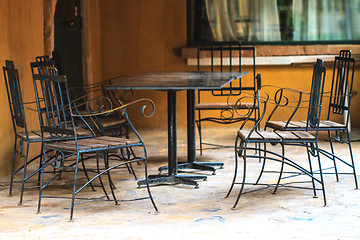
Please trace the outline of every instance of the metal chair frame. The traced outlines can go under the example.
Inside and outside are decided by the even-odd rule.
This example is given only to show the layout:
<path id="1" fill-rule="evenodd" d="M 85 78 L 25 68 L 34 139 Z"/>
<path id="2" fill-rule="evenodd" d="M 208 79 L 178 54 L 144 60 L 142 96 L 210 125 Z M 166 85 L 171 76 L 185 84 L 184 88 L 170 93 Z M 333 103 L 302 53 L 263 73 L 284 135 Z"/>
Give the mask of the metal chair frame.
<path id="1" fill-rule="evenodd" d="M 332 80 L 329 101 L 329 106 L 326 119 L 320 120 L 319 131 L 327 131 L 330 145 L 330 151 L 326 151 L 325 149 L 320 149 L 320 153 L 333 161 L 334 167 L 334 173 L 328 172 L 323 174 L 335 174 L 337 182 L 339 179 L 339 174 L 349 174 L 353 175 L 356 189 L 358 189 L 358 185 L 356 173 L 349 132 L 350 116 L 350 109 L 354 77 L 355 67 L 355 59 L 351 57 L 351 50 L 341 50 L 338 56 L 335 57 L 333 68 Z M 278 107 L 275 107 L 271 113 L 266 123 L 266 126 L 273 129 L 281 130 L 302 131 L 306 126 L 306 121 L 294 121 L 292 120 L 298 110 L 295 109 L 290 118 L 286 121 L 272 121 L 271 119 Z M 351 162 L 346 161 L 335 153 L 333 143 L 334 142 L 344 143 L 348 145 Z M 352 169 L 352 172 L 338 172 L 336 161 L 339 161 Z M 343 116 L 344 123 L 339 123 L 332 120 L 335 115 L 339 116 Z M 335 137 L 330 133 L 335 132 Z"/>
<path id="2" fill-rule="evenodd" d="M 255 47 L 251 46 L 241 46 L 241 42 L 221 42 L 219 43 L 214 43 L 209 46 L 201 46 L 197 48 L 197 71 L 201 71 L 202 69 L 200 59 L 209 54 L 210 52 L 210 71 L 242 71 L 242 60 L 243 52 L 247 51 L 251 52 L 252 62 L 251 83 L 246 85 L 244 83 L 244 79 L 235 80 L 225 87 L 219 90 L 198 90 L 197 101 L 195 108 L 198 113 L 198 117 L 196 123 L 198 128 L 200 143 L 200 155 L 202 155 L 203 145 L 211 146 L 205 149 L 210 149 L 226 147 L 231 147 L 218 144 L 203 142 L 202 129 L 202 122 L 211 122 L 221 124 L 233 124 L 244 120 L 244 117 L 238 117 L 234 114 L 233 103 L 230 103 L 230 98 L 240 95 L 243 91 L 251 92 L 255 95 L 261 87 L 261 82 L 257 81 L 256 77 L 255 52 Z M 210 92 L 215 97 L 228 97 L 228 103 L 202 103 L 201 98 L 202 92 Z M 202 118 L 201 111 L 215 110 L 220 111 L 220 116 L 203 117 Z M 241 106 L 236 106 L 240 109 L 247 109 L 249 103 Z M 238 59 L 238 67 L 235 66 L 234 59 Z M 225 61 L 225 58 L 229 58 L 229 62 Z M 216 61 L 218 57 L 220 61 Z M 257 110 L 258 110 L 256 106 L 254 106 Z"/>
<path id="3" fill-rule="evenodd" d="M 71 101 L 70 99 L 66 76 L 56 74 L 56 69 L 46 67 L 38 74 L 33 74 L 34 86 L 38 109 L 44 114 L 46 120 L 42 122 L 41 128 L 42 134 L 48 133 L 52 137 L 50 142 L 43 139 L 43 154 L 41 172 L 38 211 L 40 213 L 41 203 L 43 198 L 59 198 L 71 200 L 70 217 L 71 221 L 73 218 L 74 206 L 79 203 L 102 199 L 108 201 L 115 201 L 116 205 L 120 200 L 117 199 L 114 191 L 115 187 L 111 178 L 110 171 L 131 163 L 140 161 L 144 162 L 145 180 L 147 189 L 148 197 L 133 199 L 135 200 L 149 199 L 157 212 L 157 208 L 151 194 L 147 179 L 147 156 L 145 146 L 140 136 L 132 125 L 127 115 L 126 108 L 130 104 L 122 106 L 125 112 L 125 116 L 136 136 L 136 140 L 115 137 L 103 136 L 96 137 L 95 134 L 85 120 L 85 117 L 101 115 L 106 113 L 97 113 L 81 114 L 79 109 L 83 106 L 84 102 Z M 72 179 L 73 183 L 71 197 L 61 196 L 52 196 L 43 194 L 44 190 L 62 174 L 68 171 L 74 174 Z M 112 150 L 137 147 L 143 150 L 143 156 L 130 159 L 126 161 L 113 163 L 109 158 L 109 154 Z M 95 180 L 98 180 L 103 191 L 103 196 L 97 197 L 79 197 L 78 194 L 84 189 L 89 186 L 94 188 L 95 184 Z M 78 134 L 77 121 L 83 122 L 91 132 L 90 136 L 81 138 Z M 89 175 L 90 172 L 85 168 L 85 162 L 95 158 L 96 164 L 96 171 L 93 172 L 94 176 Z M 58 172 L 45 180 L 45 169 L 50 166 L 57 168 Z M 52 150 L 56 151 L 55 158 L 51 161 L 45 161 L 45 150 Z M 84 172 L 87 181 L 84 183 L 80 183 L 78 174 L 80 171 Z M 107 176 L 109 190 L 106 189 L 106 185 L 101 177 Z M 104 161 L 101 166 L 99 157 L 103 155 Z M 39 103 L 43 100 L 44 107 Z M 87 106 L 92 106 L 90 101 Z"/>
<path id="4" fill-rule="evenodd" d="M 18 71 L 15 67 L 14 62 L 9 60 L 6 60 L 3 70 L 9 105 L 12 118 L 12 123 L 14 131 L 14 147 L 10 180 L 9 195 L 12 196 L 13 184 L 20 182 L 21 184 L 21 190 L 20 194 L 19 205 L 22 205 L 25 187 L 25 183 L 29 181 L 29 179 L 38 174 L 41 166 L 28 175 L 27 170 L 28 165 L 41 157 L 43 150 L 41 149 L 39 154 L 28 161 L 30 144 L 35 143 L 42 143 L 41 130 L 34 130 L 30 131 L 27 126 L 27 123 L 25 109 L 37 111 L 36 110 L 26 106 L 30 104 L 35 104 L 35 102 L 23 102 L 23 101 Z M 24 164 L 19 167 L 20 168 L 15 169 L 16 156 L 24 157 Z M 23 172 L 22 181 L 14 180 L 14 176 L 21 171 Z M 40 173 L 36 182 L 38 186 L 40 179 Z M 38 164 L 42 164 L 40 160 Z M 33 185 L 29 188 L 35 187 Z"/>
<path id="5" fill-rule="evenodd" d="M 98 116 L 95 115 L 90 118 L 88 122 L 91 127 L 96 133 L 97 135 L 123 137 L 129 138 L 129 134 L 130 128 L 123 113 L 119 110 L 105 116 L 100 115 Z M 70 98 L 71 101 L 82 98 L 85 102 L 87 100 L 83 96 L 92 97 L 103 96 L 103 98 L 107 100 L 101 102 L 99 101 L 93 104 L 100 106 L 105 102 L 108 103 L 110 109 L 121 104 L 121 100 L 116 98 L 116 95 L 112 96 L 105 90 L 104 86 L 110 83 L 114 79 L 119 78 L 124 76 L 116 76 L 115 78 L 92 84 L 88 84 L 76 87 L 69 88 Z M 45 55 L 46 56 L 37 56 L 35 62 L 30 63 L 33 74 L 41 72 L 41 68 L 45 67 L 56 68 L 59 72 L 56 59 Z M 124 153 L 122 148 L 118 154 L 112 154 L 111 157 L 121 160 L 133 158 L 136 158 L 134 151 L 128 150 Z M 125 166 L 132 175 L 137 179 L 137 177 L 131 163 L 127 163 Z"/>
<path id="6" fill-rule="evenodd" d="M 309 127 L 302 132 L 284 131 L 259 131 L 258 128 L 265 114 L 269 98 L 267 97 L 258 98 L 253 96 L 254 101 L 259 100 L 259 104 L 261 104 L 262 112 L 260 117 L 251 130 L 245 130 L 246 121 L 243 122 L 237 135 L 235 145 L 235 170 L 232 183 L 226 197 L 229 197 L 235 184 L 241 184 L 240 190 L 233 206 L 236 207 L 242 194 L 248 193 L 253 191 L 244 192 L 245 185 L 249 184 L 263 186 L 266 188 L 274 186 L 274 194 L 279 187 L 290 187 L 313 190 L 314 196 L 316 196 L 316 190 L 322 190 L 324 203 L 326 205 L 326 200 L 325 189 L 321 167 L 319 149 L 317 140 L 318 136 L 319 123 L 326 70 L 323 66 L 323 61 L 318 59 L 314 67 L 311 91 L 307 103 L 308 114 L 307 121 Z M 276 184 L 260 183 L 260 180 L 264 172 L 265 163 L 269 160 L 281 163 L 280 171 L 275 172 L 279 175 Z M 285 147 L 298 146 L 305 148 L 309 162 L 309 169 L 307 169 L 294 160 L 285 156 Z M 247 167 L 246 163 L 248 159 L 259 159 L 263 161 L 260 173 L 257 179 L 254 183 L 250 183 L 246 182 L 246 177 Z M 280 182 L 284 179 L 288 179 L 289 176 L 282 176 L 285 174 L 284 167 L 286 165 L 296 169 L 298 175 L 306 175 L 310 177 L 311 181 L 292 182 L 283 184 Z M 320 174 L 320 178 L 316 177 L 313 171 L 311 160 L 311 156 L 317 158 Z M 238 163 L 239 158 L 243 158 L 244 163 L 243 168 L 242 180 L 237 183 L 237 176 L 239 169 Z M 281 154 L 271 151 L 267 146 L 268 144 L 281 146 Z M 274 103 L 277 105 L 289 105 L 275 98 Z M 303 97 L 301 92 L 295 91 L 299 94 L 298 101 L 304 102 Z M 300 186 L 298 184 L 305 184 L 310 182 L 312 187 Z M 279 89 L 280 94 L 284 94 L 287 89 Z M 248 116 L 249 117 L 254 114 L 254 110 L 250 110 Z M 313 135 L 308 132 L 315 129 L 315 134 Z M 295 108 L 300 108 L 299 104 L 296 104 Z M 316 182 L 322 187 L 316 187 Z M 237 101 L 243 101 L 242 97 Z M 253 143 L 255 147 L 249 146 Z M 256 154 L 251 154 L 253 150 Z"/>

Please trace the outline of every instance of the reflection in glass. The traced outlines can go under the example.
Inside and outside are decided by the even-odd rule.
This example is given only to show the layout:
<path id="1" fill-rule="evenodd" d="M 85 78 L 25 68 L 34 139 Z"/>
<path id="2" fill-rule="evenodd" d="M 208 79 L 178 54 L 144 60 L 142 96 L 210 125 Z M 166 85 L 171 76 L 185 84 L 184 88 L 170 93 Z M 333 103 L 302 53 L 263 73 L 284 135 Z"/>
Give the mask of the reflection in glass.
<path id="1" fill-rule="evenodd" d="M 230 41 L 237 40 L 253 42 L 258 42 L 301 41 L 331 41 L 354 40 L 360 40 L 360 28 L 358 25 L 360 21 L 360 0 L 191 0 L 192 14 L 191 24 L 199 26 L 193 26 L 192 40 L 197 41 Z"/>

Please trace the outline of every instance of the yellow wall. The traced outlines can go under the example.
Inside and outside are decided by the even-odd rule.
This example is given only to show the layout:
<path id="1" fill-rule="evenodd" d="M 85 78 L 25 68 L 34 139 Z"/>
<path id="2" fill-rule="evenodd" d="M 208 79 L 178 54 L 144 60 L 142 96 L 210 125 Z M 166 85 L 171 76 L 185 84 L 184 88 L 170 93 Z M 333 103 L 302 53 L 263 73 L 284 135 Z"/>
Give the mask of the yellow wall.
<path id="1" fill-rule="evenodd" d="M 33 0 L 29 1 L 19 0 L 0 0 L 0 61 L 1 66 L 5 65 L 5 60 L 11 60 L 15 61 L 15 66 L 19 71 L 19 75 L 22 87 L 24 101 L 34 101 L 34 94 L 31 72 L 29 63 L 34 60 L 34 56 L 43 55 L 44 50 L 43 47 L 43 0 Z M 12 125 L 3 74 L 1 72 L 0 83 L 0 103 L 1 107 L 0 126 L 0 137 L 1 141 L 0 148 L 0 176 L 6 175 L 10 172 L 14 138 Z M 38 128 L 37 113 L 27 113 L 27 118 L 30 128 Z"/>
<path id="2" fill-rule="evenodd" d="M 142 0 L 108 0 L 100 2 L 101 34 L 101 40 L 102 56 L 101 56 L 103 79 L 107 79 L 122 74 L 132 75 L 148 71 L 171 71 L 196 70 L 192 67 L 186 66 L 185 60 L 175 55 L 173 51 L 186 45 L 186 0 L 158 0 L 154 1 Z M 261 73 L 264 85 L 269 84 L 294 88 L 301 90 L 309 91 L 312 73 L 312 66 L 283 66 L 279 67 L 271 66 L 259 66 L 256 71 Z M 154 118 L 143 119 L 139 114 L 133 113 L 132 120 L 137 127 L 166 128 L 167 119 L 166 114 L 166 93 L 155 91 L 137 91 L 135 98 L 148 97 L 154 100 L 157 108 Z M 186 126 L 186 99 L 185 91 L 180 91 L 178 95 L 178 124 L 181 128 Z M 352 121 L 353 125 L 359 127 L 360 110 L 356 107 L 359 103 L 360 95 L 353 97 Z M 327 88 L 331 78 L 331 71 L 327 72 Z M 359 92 L 359 84 L 355 85 L 355 91 Z"/>

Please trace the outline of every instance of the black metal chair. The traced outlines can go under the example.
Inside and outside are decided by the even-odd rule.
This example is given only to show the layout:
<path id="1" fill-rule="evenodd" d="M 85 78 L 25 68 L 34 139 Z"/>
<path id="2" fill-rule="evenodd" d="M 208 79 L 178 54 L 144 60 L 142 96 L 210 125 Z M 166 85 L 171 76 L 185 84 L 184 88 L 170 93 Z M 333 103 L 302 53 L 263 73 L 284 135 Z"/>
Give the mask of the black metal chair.
<path id="1" fill-rule="evenodd" d="M 74 205 L 83 202 L 99 200 L 115 201 L 116 205 L 120 200 L 116 198 L 113 181 L 110 174 L 111 171 L 127 164 L 140 161 L 144 162 L 145 178 L 148 197 L 141 198 L 133 200 L 145 199 L 149 199 L 157 212 L 157 208 L 151 194 L 149 186 L 147 183 L 147 159 L 146 150 L 143 142 L 139 135 L 131 123 L 126 112 L 126 108 L 129 104 L 122 107 L 125 112 L 125 116 L 129 124 L 135 135 L 135 139 L 130 139 L 107 136 L 95 136 L 95 134 L 85 120 L 85 118 L 105 114 L 119 109 L 108 110 L 104 112 L 99 110 L 95 114 L 91 109 L 88 114 L 84 114 L 82 110 L 91 108 L 93 104 L 90 100 L 85 103 L 81 100 L 80 102 L 70 100 L 66 76 L 61 75 L 57 75 L 55 68 L 46 67 L 39 72 L 42 74 L 33 74 L 34 86 L 38 109 L 43 114 L 44 121 L 41 121 L 41 127 L 42 135 L 49 134 L 52 140 L 43 141 L 43 152 L 50 150 L 56 151 L 55 159 L 46 162 L 44 156 L 42 162 L 38 208 L 38 212 L 40 212 L 41 203 L 43 198 L 62 198 L 71 200 L 70 217 L 71 221 L 73 217 Z M 70 197 L 58 195 L 56 196 L 44 195 L 44 190 L 47 188 L 61 176 L 63 178 L 66 174 L 72 183 L 72 192 Z M 143 156 L 123 161 L 112 161 L 109 157 L 109 153 L 117 149 L 126 149 L 129 148 L 138 148 L 138 150 L 143 152 Z M 79 196 L 88 186 L 93 188 L 98 186 L 97 181 L 100 186 L 104 194 L 99 197 Z M 78 126 L 86 126 L 93 133 L 89 136 L 78 136 Z M 57 169 L 57 172 L 49 177 L 44 174 L 47 167 L 53 167 Z M 85 179 L 79 177 L 79 172 L 84 172 Z M 95 167 L 93 169 L 85 167 L 85 163 Z M 107 177 L 108 181 L 104 182 L 103 177 Z M 103 157 L 104 161 L 100 163 L 100 157 Z M 79 120 L 82 124 L 78 124 Z"/>
<path id="2" fill-rule="evenodd" d="M 336 178 L 337 182 L 339 180 L 338 174 L 353 174 L 356 189 L 358 189 L 357 179 L 349 132 L 350 114 L 350 107 L 351 101 L 355 67 L 355 59 L 351 57 L 351 50 L 341 50 L 338 56 L 335 57 L 329 101 L 329 106 L 326 120 L 320 120 L 319 131 L 327 131 L 330 144 L 330 152 L 320 148 L 320 152 L 325 156 L 333 160 Z M 295 115 L 296 111 L 294 111 L 291 117 L 286 121 L 276 121 L 272 120 L 278 107 L 275 107 L 269 117 L 266 123 L 266 127 L 279 130 L 303 131 L 306 127 L 306 121 L 296 121 L 292 120 Z M 333 141 L 347 144 L 349 148 L 349 152 L 351 160 L 350 162 L 345 161 L 343 158 L 335 154 L 333 145 Z M 339 173 L 337 169 L 336 161 L 340 161 L 352 169 L 352 173 L 344 172 Z M 335 121 L 340 117 L 345 121 L 343 122 Z M 330 133 L 335 132 L 335 137 Z"/>
<path id="3" fill-rule="evenodd" d="M 96 83 L 92 84 L 84 84 L 81 86 L 76 86 L 69 89 L 70 99 L 73 100 L 79 98 L 83 98 L 83 96 L 102 96 L 106 98 L 106 102 L 110 108 L 122 105 L 122 103 L 128 95 L 127 92 L 123 93 L 118 97 L 116 93 L 107 91 L 104 86 L 110 84 L 113 80 L 118 78 L 125 77 L 125 75 L 121 75 L 113 78 Z M 98 124 L 91 124 L 93 130 L 97 131 L 98 134 L 112 136 L 122 136 L 129 137 L 129 127 L 124 116 L 123 111 L 115 111 L 105 116 L 98 116 L 97 118 Z M 30 64 L 33 73 L 39 72 L 39 68 L 44 67 L 54 67 L 58 70 L 57 62 L 59 59 L 54 57 L 50 58 L 47 56 L 38 56 L 35 61 Z M 132 90 L 129 99 L 126 99 L 126 102 L 132 101 L 133 95 Z M 99 105 L 104 104 L 102 103 L 98 103 Z"/>
<path id="4" fill-rule="evenodd" d="M 309 127 L 300 132 L 288 131 L 259 131 L 258 127 L 265 113 L 268 102 L 268 96 L 260 98 L 259 103 L 263 109 L 260 117 L 254 126 L 250 130 L 245 127 L 248 121 L 244 121 L 239 130 L 236 138 L 235 147 L 235 171 L 232 183 L 226 197 L 229 196 L 235 184 L 241 184 L 240 190 L 233 206 L 235 209 L 241 196 L 241 195 L 252 191 L 244 192 L 245 185 L 249 184 L 261 186 L 267 188 L 272 186 L 275 187 L 274 194 L 279 187 L 290 187 L 308 189 L 312 189 L 316 197 L 316 190 L 322 190 L 324 203 L 326 206 L 326 201 L 325 190 L 320 160 L 318 144 L 318 137 L 319 119 L 321 110 L 322 100 L 326 69 L 323 66 L 323 61 L 318 59 L 314 67 L 311 91 L 308 99 L 305 103 L 308 112 L 307 123 Z M 280 162 L 280 171 L 274 171 L 279 175 L 275 184 L 265 183 L 260 182 L 266 162 L 270 161 Z M 285 156 L 285 149 L 293 146 L 306 148 L 309 165 L 307 170 L 299 160 L 290 159 Z M 248 159 L 261 159 L 263 162 L 260 173 L 255 182 L 246 182 L 247 164 Z M 317 158 L 320 174 L 319 178 L 314 174 L 311 161 L 311 156 Z M 299 96 L 293 107 L 298 108 L 302 108 L 303 97 L 301 92 L 294 91 L 292 92 Z M 239 169 L 238 162 L 238 158 L 243 158 L 244 164 L 242 177 L 239 182 L 237 179 Z M 295 181 L 289 182 L 290 177 L 303 177 L 304 175 L 308 176 L 311 181 Z M 275 98 L 274 104 L 291 106 L 287 97 L 285 101 Z M 288 176 L 284 170 L 286 165 L 293 168 L 295 172 L 290 172 L 291 176 Z M 274 150 L 268 145 L 281 145 L 281 154 Z M 249 109 L 248 117 L 256 118 L 254 109 Z M 280 94 L 284 94 L 289 89 L 279 89 Z M 245 101 L 249 97 L 240 97 L 238 102 Z M 255 104 L 258 97 L 252 96 L 253 101 Z M 315 130 L 314 136 L 309 133 L 310 130 Z M 311 187 L 304 185 L 310 183 Z M 321 187 L 316 187 L 318 183 Z M 287 182 L 282 183 L 283 179 Z"/>
<path id="5" fill-rule="evenodd" d="M 30 67 L 31 67 L 32 74 L 38 74 L 41 70 L 41 68 L 46 67 L 53 67 L 57 68 L 57 66 L 55 60 L 52 58 L 48 58 L 50 57 L 45 55 L 43 56 L 39 56 L 35 57 L 35 61 L 30 63 Z"/>
<path id="6" fill-rule="evenodd" d="M 122 74 L 121 76 L 117 76 L 111 79 L 92 84 L 85 84 L 81 86 L 75 86 L 69 89 L 70 100 L 79 99 L 87 100 L 83 97 L 93 96 L 92 97 L 96 96 L 107 100 L 95 103 L 95 105 L 106 105 L 109 109 L 117 107 L 122 104 L 121 100 L 125 99 L 128 95 L 127 93 L 123 93 L 119 99 L 116 94 L 105 90 L 104 86 L 119 78 L 124 77 Z M 123 137 L 129 138 L 129 125 L 126 120 L 126 118 L 122 109 L 118 111 L 113 111 L 110 113 L 105 115 L 93 116 L 87 122 L 97 135 Z M 38 56 L 35 58 L 35 62 L 30 63 L 33 74 L 41 72 L 41 68 L 46 67 L 55 68 L 59 71 L 58 67 L 59 57 L 56 58 L 53 51 L 53 58 L 49 58 L 49 56 Z M 136 180 L 137 178 L 131 163 L 127 163 L 125 167 L 128 169 L 129 173 L 133 175 Z M 125 154 L 122 150 L 117 154 L 112 154 L 112 157 L 121 160 L 125 158 Z M 133 158 L 137 156 L 129 156 L 130 154 L 134 155 L 134 151 L 127 151 L 127 159 Z M 131 91 L 130 99 L 125 100 L 131 101 L 133 95 Z"/>
<path id="7" fill-rule="evenodd" d="M 204 148 L 203 145 L 208 145 L 208 149 L 227 147 L 218 143 L 207 143 L 203 141 L 202 126 L 202 122 L 211 122 L 224 125 L 237 123 L 245 119 L 242 117 L 238 117 L 234 112 L 234 107 L 238 110 L 242 109 L 255 108 L 258 114 L 258 106 L 250 102 L 235 106 L 234 102 L 231 101 L 234 96 L 238 96 L 244 91 L 249 92 L 255 95 L 261 87 L 261 82 L 256 81 L 255 56 L 255 47 L 247 46 L 241 46 L 241 42 L 222 42 L 218 43 L 214 43 L 209 46 L 200 46 L 197 50 L 197 71 L 243 71 L 242 60 L 243 55 L 251 57 L 251 73 L 243 78 L 235 80 L 220 90 L 199 90 L 197 97 L 198 101 L 195 107 L 198 114 L 198 117 L 196 121 L 199 133 L 200 145 L 200 156 Z M 204 102 L 203 99 L 204 95 L 208 97 L 212 94 L 213 98 L 217 102 Z M 220 114 L 216 117 L 213 112 L 214 112 L 215 111 Z M 211 113 L 208 111 L 214 111 Z"/>
<path id="8" fill-rule="evenodd" d="M 25 110 L 31 110 L 36 111 L 35 102 L 23 102 L 23 101 L 18 71 L 15 67 L 14 62 L 7 59 L 5 65 L 3 68 L 4 77 L 6 86 L 14 133 L 15 138 L 14 143 L 14 148 L 10 181 L 9 195 L 12 195 L 13 187 L 13 183 L 21 183 L 21 188 L 19 204 L 20 206 L 22 204 L 25 187 L 25 183 L 30 181 L 31 178 L 39 173 L 37 166 L 34 171 L 28 174 L 28 165 L 41 157 L 42 153 L 42 149 L 39 154 L 28 161 L 30 144 L 35 143 L 42 143 L 41 130 L 28 130 L 27 124 Z M 19 167 L 20 168 L 15 169 L 16 156 L 22 157 L 24 160 L 24 164 Z M 14 180 L 15 175 L 22 172 L 22 180 Z M 35 181 L 37 186 L 39 182 L 39 178 Z M 44 139 L 50 136 L 46 135 L 45 134 Z M 31 106 L 32 103 L 35 106 Z"/>

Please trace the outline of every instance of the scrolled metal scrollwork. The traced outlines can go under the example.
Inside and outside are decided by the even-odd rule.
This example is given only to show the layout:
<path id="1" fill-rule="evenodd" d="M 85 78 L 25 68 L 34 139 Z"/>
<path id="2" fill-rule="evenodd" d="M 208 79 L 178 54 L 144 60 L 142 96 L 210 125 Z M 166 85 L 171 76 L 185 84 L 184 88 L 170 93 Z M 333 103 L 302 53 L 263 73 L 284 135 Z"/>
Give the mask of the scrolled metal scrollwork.
<path id="1" fill-rule="evenodd" d="M 220 120 L 224 122 L 225 123 L 230 123 L 234 118 L 234 110 L 232 109 L 222 109 L 220 113 Z M 229 113 L 229 116 L 226 115 L 226 113 Z"/>

